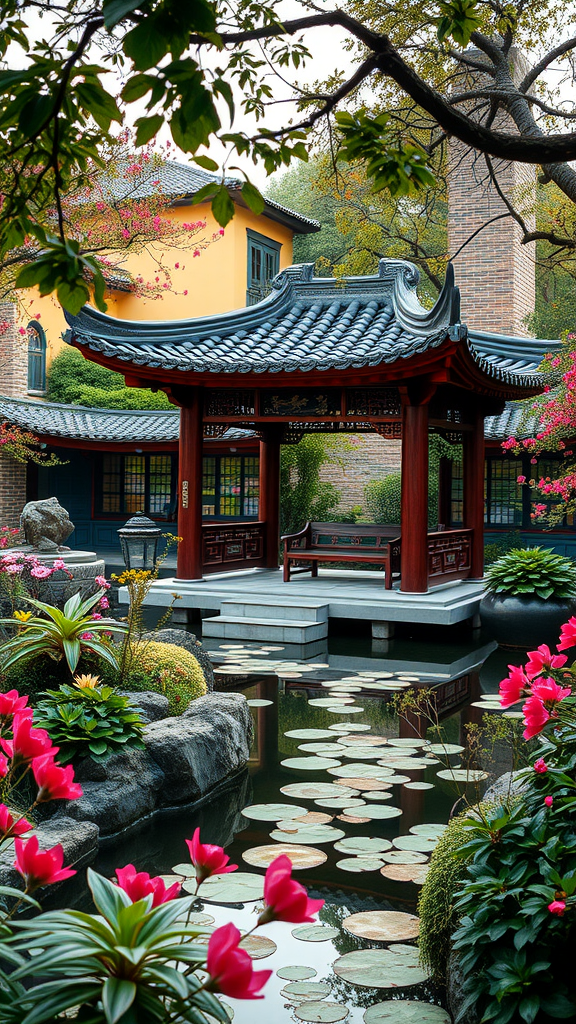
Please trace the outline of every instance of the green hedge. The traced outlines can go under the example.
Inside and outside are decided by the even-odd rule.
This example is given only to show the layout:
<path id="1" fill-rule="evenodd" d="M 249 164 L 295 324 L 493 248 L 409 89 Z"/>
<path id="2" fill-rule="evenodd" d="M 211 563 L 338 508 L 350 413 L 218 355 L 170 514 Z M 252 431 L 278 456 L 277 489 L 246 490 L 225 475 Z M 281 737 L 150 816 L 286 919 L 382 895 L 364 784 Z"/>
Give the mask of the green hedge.
<path id="1" fill-rule="evenodd" d="M 47 397 L 51 401 L 97 408 L 145 410 L 156 409 L 169 409 L 173 407 L 163 392 L 154 393 L 148 389 L 130 388 L 126 387 L 122 375 L 85 359 L 77 349 L 66 348 L 57 355 L 50 365 L 47 376 Z"/>

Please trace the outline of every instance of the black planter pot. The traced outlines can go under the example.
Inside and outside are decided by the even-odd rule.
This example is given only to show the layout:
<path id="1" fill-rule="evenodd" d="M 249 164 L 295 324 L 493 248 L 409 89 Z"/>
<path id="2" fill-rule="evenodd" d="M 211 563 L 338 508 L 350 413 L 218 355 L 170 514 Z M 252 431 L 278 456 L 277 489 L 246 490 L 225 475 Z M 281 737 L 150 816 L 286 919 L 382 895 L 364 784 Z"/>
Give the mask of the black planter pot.
<path id="1" fill-rule="evenodd" d="M 500 646 L 510 648 L 535 649 L 542 644 L 546 644 L 553 650 L 558 642 L 561 626 L 572 616 L 576 614 L 576 599 L 554 599 L 544 600 L 534 595 L 486 594 L 482 599 L 479 610 L 483 627 Z"/>

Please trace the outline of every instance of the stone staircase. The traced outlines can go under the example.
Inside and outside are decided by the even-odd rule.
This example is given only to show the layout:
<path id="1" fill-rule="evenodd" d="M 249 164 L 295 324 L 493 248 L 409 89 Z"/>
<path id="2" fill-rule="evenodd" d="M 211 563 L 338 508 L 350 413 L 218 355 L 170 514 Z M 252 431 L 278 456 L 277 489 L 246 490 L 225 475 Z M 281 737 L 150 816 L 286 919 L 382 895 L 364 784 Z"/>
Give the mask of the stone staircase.
<path id="1" fill-rule="evenodd" d="M 221 602 L 220 615 L 203 619 L 203 637 L 271 642 L 280 642 L 286 644 L 304 644 L 326 638 L 328 634 L 328 606 L 326 602 L 301 599 L 291 600 L 287 598 L 261 596 L 257 598 L 226 600 Z"/>

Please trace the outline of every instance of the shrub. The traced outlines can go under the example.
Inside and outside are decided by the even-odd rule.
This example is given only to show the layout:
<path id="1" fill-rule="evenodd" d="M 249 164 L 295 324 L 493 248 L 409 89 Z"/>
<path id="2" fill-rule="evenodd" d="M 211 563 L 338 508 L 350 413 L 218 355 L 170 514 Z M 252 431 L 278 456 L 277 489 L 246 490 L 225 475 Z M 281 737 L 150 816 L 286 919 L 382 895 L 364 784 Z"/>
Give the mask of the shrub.
<path id="1" fill-rule="evenodd" d="M 164 392 L 160 391 L 155 393 L 149 389 L 121 387 L 113 389 L 107 389 L 91 386 L 83 385 L 78 388 L 77 396 L 75 400 L 76 404 L 96 408 L 128 410 L 141 410 L 170 409 L 174 408 Z"/>
<path id="2" fill-rule="evenodd" d="M 491 593 L 500 593 L 513 595 L 534 594 L 544 600 L 552 597 L 561 599 L 574 597 L 576 593 L 576 563 L 571 559 L 555 553 L 551 549 L 535 548 L 515 548 L 502 556 L 487 569 L 485 577 L 486 590 Z"/>
<path id="3" fill-rule="evenodd" d="M 340 492 L 330 483 L 320 481 L 319 473 L 321 466 L 332 459 L 331 451 L 334 447 L 335 439 L 313 434 L 305 436 L 297 445 L 283 445 L 281 451 L 280 496 L 280 522 L 282 534 L 294 532 L 302 528 L 308 520 L 326 521 L 332 518 L 340 500 Z"/>
<path id="4" fill-rule="evenodd" d="M 519 548 L 522 543 L 520 533 L 517 529 L 516 531 L 510 531 L 504 535 L 486 543 L 484 547 L 484 562 L 486 568 L 493 563 L 504 554 L 515 548 Z"/>
<path id="5" fill-rule="evenodd" d="M 59 759 L 64 764 L 88 755 L 97 761 L 103 761 L 113 753 L 128 747 L 143 749 L 142 735 L 144 726 L 138 713 L 130 704 L 128 698 L 119 694 L 110 686 L 87 687 L 63 685 L 57 690 L 48 690 L 45 698 L 38 702 L 34 715 L 34 725 L 46 729 L 53 743 L 59 747 Z"/>
<path id="6" fill-rule="evenodd" d="M 58 354 L 50 365 L 47 376 L 48 400 L 70 404 L 78 404 L 95 408 L 130 409 L 168 409 L 172 407 L 164 393 L 154 393 L 148 389 L 137 389 L 127 388 L 122 375 L 85 359 L 77 349 L 67 348 Z"/>
<path id="7" fill-rule="evenodd" d="M 154 641 L 143 641 L 132 644 L 131 659 L 129 675 L 123 684 L 126 688 L 141 691 L 150 689 L 163 694 L 168 698 L 170 713 L 174 715 L 182 714 L 191 701 L 205 694 L 207 689 L 203 671 L 198 661 L 191 652 L 171 644 Z"/>

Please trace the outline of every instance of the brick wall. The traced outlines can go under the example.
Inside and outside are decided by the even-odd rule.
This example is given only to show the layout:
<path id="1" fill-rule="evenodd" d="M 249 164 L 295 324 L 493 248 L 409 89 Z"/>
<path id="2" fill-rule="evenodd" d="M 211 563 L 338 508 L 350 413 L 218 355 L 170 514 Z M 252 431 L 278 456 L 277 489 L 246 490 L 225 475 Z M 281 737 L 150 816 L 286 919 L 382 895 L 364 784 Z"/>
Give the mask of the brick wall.
<path id="1" fill-rule="evenodd" d="M 462 319 L 471 327 L 497 333 L 525 336 L 529 333 L 524 322 L 525 317 L 534 311 L 535 297 L 535 243 L 522 244 L 520 226 L 509 215 L 490 223 L 492 219 L 506 213 L 507 209 L 491 181 L 484 158 L 453 139 L 449 145 L 448 176 L 448 244 L 462 298 Z M 493 165 L 502 191 L 522 212 L 529 228 L 535 227 L 533 200 L 535 192 L 535 167 L 493 160 Z M 469 74 L 454 88 L 480 86 L 484 78 L 480 74 Z M 501 115 L 494 123 L 493 128 L 511 131 L 511 121 Z M 515 54 L 518 76 L 522 73 L 522 59 Z M 465 245 L 470 236 L 481 228 L 472 241 Z"/>
<path id="2" fill-rule="evenodd" d="M 340 511 L 347 511 L 358 505 L 364 507 L 364 488 L 368 482 L 382 479 L 391 473 L 399 472 L 401 463 L 401 440 L 386 439 L 375 433 L 348 435 L 347 439 L 338 455 L 338 461 L 326 463 L 321 467 L 320 477 L 323 481 L 332 483 L 341 493 L 339 507 Z"/>
<path id="3" fill-rule="evenodd" d="M 27 392 L 27 339 L 18 335 L 16 319 L 16 306 L 12 303 L 0 303 L 0 394 L 12 397 L 25 397 Z M 19 525 L 19 517 L 26 500 L 26 466 L 16 462 L 8 457 L 0 455 L 0 526 L 15 527 Z M 10 324 L 6 329 L 5 324 Z"/>

